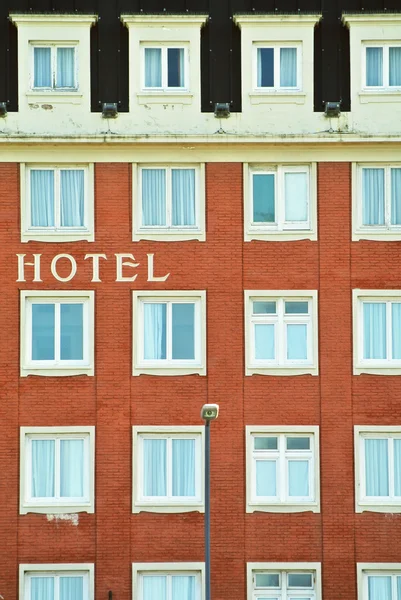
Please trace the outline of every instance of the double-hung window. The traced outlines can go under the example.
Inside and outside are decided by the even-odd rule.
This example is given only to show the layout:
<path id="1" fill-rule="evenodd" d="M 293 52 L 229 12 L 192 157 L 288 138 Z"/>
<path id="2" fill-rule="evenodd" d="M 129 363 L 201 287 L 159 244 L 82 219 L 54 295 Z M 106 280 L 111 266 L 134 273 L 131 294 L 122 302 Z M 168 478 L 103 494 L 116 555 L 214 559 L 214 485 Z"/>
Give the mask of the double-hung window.
<path id="1" fill-rule="evenodd" d="M 401 600 L 401 563 L 358 563 L 357 567 L 358 573 L 358 598 L 361 600 Z"/>
<path id="2" fill-rule="evenodd" d="M 143 72 L 143 89 L 151 91 L 170 92 L 184 91 L 188 87 L 187 80 L 187 48 L 184 46 L 176 45 L 164 46 L 143 46 L 143 61 L 144 65 Z"/>
<path id="3" fill-rule="evenodd" d="M 32 49 L 33 55 L 33 69 L 32 90 L 40 90 L 75 91 L 77 88 L 77 74 L 75 45 L 60 45 L 52 44 L 50 45 L 33 45 Z"/>
<path id="4" fill-rule="evenodd" d="M 166 512 L 174 512 L 203 511 L 203 489 L 202 485 L 203 451 L 202 428 L 196 427 L 134 427 L 133 459 L 135 464 L 134 477 L 134 500 L 133 511 Z"/>
<path id="5" fill-rule="evenodd" d="M 133 582 L 134 596 L 136 600 L 201 600 L 203 597 L 202 593 L 204 573 L 204 568 L 202 563 L 180 563 L 133 563 Z"/>
<path id="6" fill-rule="evenodd" d="M 94 292 L 79 292 L 75 291 L 63 292 L 36 292 L 21 291 L 21 375 L 35 374 L 42 375 L 63 375 L 84 374 L 93 375 L 93 314 Z"/>
<path id="7" fill-rule="evenodd" d="M 364 48 L 365 59 L 364 88 L 371 91 L 401 90 L 401 43 L 394 42 L 378 43 L 372 44 L 366 41 Z"/>
<path id="8" fill-rule="evenodd" d="M 266 92 L 284 92 L 299 91 L 301 88 L 301 45 L 281 45 L 273 44 L 269 45 L 255 44 L 254 48 L 256 67 L 255 79 L 256 79 L 255 89 Z"/>
<path id="9" fill-rule="evenodd" d="M 321 600 L 320 564 L 316 563 L 248 563 L 248 600 Z"/>
<path id="10" fill-rule="evenodd" d="M 94 600 L 94 564 L 77 564 L 24 564 L 20 565 L 20 600 Z"/>
<path id="11" fill-rule="evenodd" d="M 246 310 L 246 337 L 247 373 L 286 374 L 317 373 L 317 321 L 316 292 L 290 292 L 282 297 L 280 292 L 268 291 L 245 292 Z"/>

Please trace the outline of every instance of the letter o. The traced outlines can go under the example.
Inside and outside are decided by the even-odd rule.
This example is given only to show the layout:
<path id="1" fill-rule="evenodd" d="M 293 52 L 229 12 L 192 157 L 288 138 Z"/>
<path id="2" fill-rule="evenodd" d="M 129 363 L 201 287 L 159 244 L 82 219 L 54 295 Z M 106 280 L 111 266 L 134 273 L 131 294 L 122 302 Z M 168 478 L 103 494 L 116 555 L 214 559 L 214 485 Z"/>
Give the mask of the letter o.
<path id="1" fill-rule="evenodd" d="M 71 280 L 75 275 L 77 271 L 77 265 L 75 259 L 71 255 L 67 254 L 57 254 L 53 259 L 51 263 L 51 272 L 55 279 L 61 282 L 67 282 Z M 69 260 L 71 265 L 71 270 L 70 274 L 66 277 L 61 277 L 57 272 L 56 268 L 58 261 L 63 258 Z"/>

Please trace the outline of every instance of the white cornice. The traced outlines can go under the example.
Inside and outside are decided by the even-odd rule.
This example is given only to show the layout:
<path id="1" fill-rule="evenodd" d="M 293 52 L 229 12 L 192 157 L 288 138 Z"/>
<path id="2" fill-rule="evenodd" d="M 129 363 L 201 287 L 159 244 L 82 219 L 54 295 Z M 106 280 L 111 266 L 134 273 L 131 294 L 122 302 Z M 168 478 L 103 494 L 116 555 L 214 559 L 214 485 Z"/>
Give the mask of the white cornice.
<path id="1" fill-rule="evenodd" d="M 233 17 L 234 23 L 238 25 L 241 29 L 244 26 L 253 27 L 280 26 L 278 27 L 293 26 L 309 26 L 313 27 L 321 20 L 322 16 L 321 14 L 307 14 L 299 13 L 297 14 L 235 14 Z"/>
<path id="2" fill-rule="evenodd" d="M 31 13 L 17 14 L 9 14 L 10 21 L 18 27 L 22 25 L 23 26 L 51 25 L 52 26 L 91 26 L 97 22 L 98 16 L 93 14 L 89 15 L 75 14 L 35 14 Z"/>
<path id="3" fill-rule="evenodd" d="M 395 25 L 393 24 L 399 25 L 401 22 L 401 13 L 390 13 L 346 13 L 342 15 L 342 23 L 349 27 L 355 25 L 359 25 L 363 26 L 370 25 Z"/>
<path id="4" fill-rule="evenodd" d="M 142 26 L 151 27 L 162 27 L 166 25 L 178 27 L 191 27 L 189 26 L 201 27 L 206 23 L 209 17 L 205 14 L 193 15 L 195 14 L 168 14 L 162 15 L 158 14 L 152 15 L 147 14 L 143 15 L 124 14 L 120 16 L 120 18 L 123 24 L 128 27 Z"/>

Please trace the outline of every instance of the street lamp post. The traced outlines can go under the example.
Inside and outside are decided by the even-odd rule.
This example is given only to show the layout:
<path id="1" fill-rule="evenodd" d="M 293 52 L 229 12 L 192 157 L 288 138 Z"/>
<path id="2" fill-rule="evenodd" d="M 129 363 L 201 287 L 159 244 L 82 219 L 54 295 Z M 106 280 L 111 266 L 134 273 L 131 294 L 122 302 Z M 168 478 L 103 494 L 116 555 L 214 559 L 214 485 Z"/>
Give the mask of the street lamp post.
<path id="1" fill-rule="evenodd" d="M 210 555 L 210 422 L 218 417 L 219 407 L 217 404 L 205 404 L 201 410 L 201 417 L 205 422 L 205 478 L 204 482 L 205 498 L 205 517 L 204 519 L 205 527 L 205 600 L 211 600 L 211 578 Z"/>

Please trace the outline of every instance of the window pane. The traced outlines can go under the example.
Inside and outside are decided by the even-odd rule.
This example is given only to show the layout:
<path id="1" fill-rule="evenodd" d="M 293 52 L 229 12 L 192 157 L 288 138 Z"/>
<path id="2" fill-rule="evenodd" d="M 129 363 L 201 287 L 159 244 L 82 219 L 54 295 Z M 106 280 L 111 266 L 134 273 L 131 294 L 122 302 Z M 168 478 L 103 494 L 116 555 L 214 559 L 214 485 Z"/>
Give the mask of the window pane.
<path id="1" fill-rule="evenodd" d="M 167 308 L 165 303 L 144 303 L 144 359 L 149 360 L 161 360 L 166 359 L 166 312 Z"/>
<path id="2" fill-rule="evenodd" d="M 195 169 L 172 169 L 172 226 L 194 226 L 196 222 L 195 199 Z"/>
<path id="3" fill-rule="evenodd" d="M 83 600 L 83 576 L 79 577 L 60 577 L 60 600 Z"/>
<path id="4" fill-rule="evenodd" d="M 280 48 L 280 87 L 297 87 L 297 48 Z"/>
<path id="5" fill-rule="evenodd" d="M 310 438 L 308 437 L 287 437 L 286 440 L 287 450 L 309 450 L 310 448 Z"/>
<path id="6" fill-rule="evenodd" d="M 401 439 L 394 439 L 394 492 L 395 496 L 401 496 Z M 400 599 L 401 600 L 401 596 Z"/>
<path id="7" fill-rule="evenodd" d="M 191 497 L 195 496 L 195 439 L 172 439 L 172 496 L 182 496 Z"/>
<path id="8" fill-rule="evenodd" d="M 392 596 L 391 593 L 391 576 L 368 576 L 368 600 L 391 600 Z"/>
<path id="9" fill-rule="evenodd" d="M 166 226 L 166 174 L 165 169 L 142 169 L 142 222 L 143 226 Z"/>
<path id="10" fill-rule="evenodd" d="M 143 464 L 144 496 L 167 496 L 166 473 L 166 447 L 167 443 L 166 439 L 144 439 L 143 444 Z"/>
<path id="11" fill-rule="evenodd" d="M 161 48 L 145 48 L 145 87 L 150 88 L 161 88 L 162 84 L 161 57 Z"/>
<path id="12" fill-rule="evenodd" d="M 257 48 L 257 87 L 274 87 L 274 48 Z"/>
<path id="13" fill-rule="evenodd" d="M 84 440 L 80 439 L 60 440 L 60 493 L 61 497 L 73 497 L 80 498 L 84 496 Z"/>
<path id="14" fill-rule="evenodd" d="M 194 303 L 173 303 L 172 308 L 172 356 L 173 360 L 177 359 L 190 360 L 195 360 L 195 307 Z"/>
<path id="15" fill-rule="evenodd" d="M 54 600 L 54 577 L 31 577 L 31 600 Z"/>
<path id="16" fill-rule="evenodd" d="M 256 460 L 256 495 L 259 496 L 276 497 L 276 461 L 266 461 Z"/>
<path id="17" fill-rule="evenodd" d="M 307 360 L 307 324 L 287 324 L 287 360 Z"/>
<path id="18" fill-rule="evenodd" d="M 255 437 L 254 440 L 254 449 L 257 450 L 277 450 L 278 448 L 278 438 L 276 437 Z"/>
<path id="19" fill-rule="evenodd" d="M 392 359 L 401 359 L 401 303 L 391 303 L 392 315 Z"/>
<path id="20" fill-rule="evenodd" d="M 308 497 L 310 493 L 309 490 L 309 461 L 294 461 L 290 460 L 288 463 L 289 491 L 289 497 Z"/>
<path id="21" fill-rule="evenodd" d="M 253 174 L 253 221 L 256 223 L 275 223 L 275 174 Z"/>
<path id="22" fill-rule="evenodd" d="M 79 227 L 84 226 L 84 171 L 82 170 L 60 170 L 60 177 L 61 213 L 60 218 L 61 226 L 66 227 Z"/>
<path id="23" fill-rule="evenodd" d="M 48 170 L 34 169 L 30 171 L 31 197 L 31 223 L 33 227 L 54 227 L 55 223 L 54 210 L 54 170 Z"/>
<path id="24" fill-rule="evenodd" d="M 401 168 L 392 168 L 391 171 L 391 225 L 401 225 Z"/>
<path id="25" fill-rule="evenodd" d="M 312 588 L 313 584 L 312 583 L 312 574 L 308 573 L 292 573 L 294 574 L 288 573 L 288 586 L 294 588 L 300 588 L 304 587 L 308 588 Z"/>
<path id="26" fill-rule="evenodd" d="M 55 304 L 32 304 L 32 360 L 54 360 L 55 356 L 54 350 L 55 344 Z"/>
<path id="27" fill-rule="evenodd" d="M 398 575 L 396 579 L 397 581 L 397 600 L 401 600 L 401 577 L 399 576 Z"/>
<path id="28" fill-rule="evenodd" d="M 195 600 L 196 596 L 196 580 L 195 576 L 172 576 L 172 600 Z M 156 600 L 155 598 L 152 600 Z"/>
<path id="29" fill-rule="evenodd" d="M 285 313 L 288 314 L 308 314 L 309 308 L 309 303 L 306 301 L 286 301 L 285 304 Z"/>
<path id="30" fill-rule="evenodd" d="M 389 496 L 388 465 L 388 443 L 386 439 L 365 439 L 365 465 L 366 487 L 366 496 Z"/>
<path id="31" fill-rule="evenodd" d="M 254 328 L 255 330 L 255 359 L 260 360 L 274 360 L 275 356 L 275 326 L 272 324 L 255 324 Z"/>
<path id="32" fill-rule="evenodd" d="M 32 497 L 55 497 L 54 477 L 55 465 L 54 461 L 55 453 L 55 444 L 54 440 L 32 440 Z"/>
<path id="33" fill-rule="evenodd" d="M 389 86 L 401 86 L 401 47 L 389 47 Z"/>
<path id="34" fill-rule="evenodd" d="M 366 49 L 366 86 L 383 86 L 383 48 L 379 47 L 371 47 Z"/>
<path id="35" fill-rule="evenodd" d="M 83 360 L 83 304 L 69 304 L 60 304 L 61 345 L 60 352 L 60 360 Z"/>
<path id="36" fill-rule="evenodd" d="M 167 600 L 167 576 L 143 576 L 143 600 Z"/>
<path id="37" fill-rule="evenodd" d="M 74 48 L 57 48 L 57 73 L 56 88 L 75 88 L 75 52 Z"/>
<path id="38" fill-rule="evenodd" d="M 51 48 L 44 48 L 34 47 L 34 88 L 51 88 L 52 86 L 51 52 Z"/>
<path id="39" fill-rule="evenodd" d="M 263 588 L 273 587 L 277 588 L 280 587 L 280 575 L 277 573 L 260 573 L 255 575 L 255 581 L 256 587 L 265 587 Z"/>
<path id="40" fill-rule="evenodd" d="M 168 60 L 168 87 L 184 87 L 184 49 L 174 48 L 168 48 L 167 52 Z"/>
<path id="41" fill-rule="evenodd" d="M 256 314 L 276 314 L 276 302 L 262 301 L 254 301 L 253 304 L 253 313 Z"/>
<path id="42" fill-rule="evenodd" d="M 285 221 L 290 222 L 306 222 L 308 219 L 308 196 L 307 173 L 285 173 L 284 177 L 285 193 Z"/>
<path id="43" fill-rule="evenodd" d="M 386 349 L 386 303 L 373 303 L 363 302 L 363 333 L 364 337 L 363 356 L 366 359 L 385 359 L 387 354 Z"/>
<path id="44" fill-rule="evenodd" d="M 385 209 L 384 205 L 385 199 L 385 173 L 384 169 L 367 168 L 362 170 L 362 195 L 363 209 L 362 219 L 363 225 L 383 225 L 385 222 Z"/>

